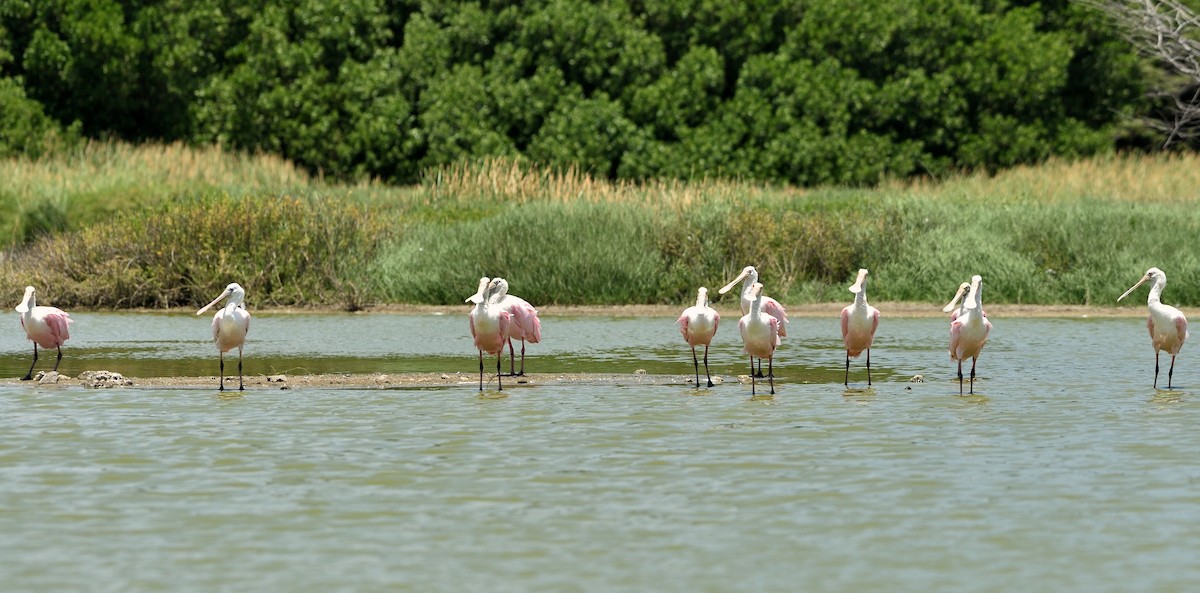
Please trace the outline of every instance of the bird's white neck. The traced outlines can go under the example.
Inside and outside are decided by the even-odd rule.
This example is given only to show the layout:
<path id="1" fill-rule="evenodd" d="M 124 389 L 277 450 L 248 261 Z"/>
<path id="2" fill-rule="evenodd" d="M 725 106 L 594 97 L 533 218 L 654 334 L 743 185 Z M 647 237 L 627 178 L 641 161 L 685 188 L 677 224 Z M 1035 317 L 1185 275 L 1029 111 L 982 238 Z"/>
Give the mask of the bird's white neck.
<path id="1" fill-rule="evenodd" d="M 696 301 L 695 306 L 699 308 L 703 308 L 707 306 L 707 296 L 705 292 L 700 292 L 697 297 Z"/>
<path id="2" fill-rule="evenodd" d="M 1149 292 L 1148 301 L 1148 305 L 1161 304 L 1161 295 L 1165 287 L 1166 281 L 1165 276 L 1158 276 L 1156 279 Z"/>
<path id="3" fill-rule="evenodd" d="M 866 292 L 865 286 L 863 286 L 855 296 L 855 304 L 854 302 L 856 308 L 864 309 L 868 307 Z"/>

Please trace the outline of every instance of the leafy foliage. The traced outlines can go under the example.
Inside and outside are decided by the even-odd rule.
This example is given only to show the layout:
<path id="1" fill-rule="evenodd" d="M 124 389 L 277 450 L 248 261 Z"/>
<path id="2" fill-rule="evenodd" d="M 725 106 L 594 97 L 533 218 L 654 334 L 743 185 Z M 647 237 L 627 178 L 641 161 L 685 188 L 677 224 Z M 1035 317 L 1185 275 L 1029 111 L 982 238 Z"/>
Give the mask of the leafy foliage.
<path id="1" fill-rule="evenodd" d="M 789 1 L 639 0 L 506 2 L 389 0 L 194 0 L 50 0 L 0 3 L 0 152 L 37 154 L 56 131 L 75 122 L 86 137 L 218 143 L 227 148 L 275 153 L 333 178 L 414 182 L 428 169 L 467 159 L 521 155 L 543 164 L 622 179 L 731 177 L 806 185 L 869 185 L 894 177 L 944 174 L 963 169 L 993 171 L 1050 157 L 1088 155 L 1110 150 L 1131 132 L 1120 122 L 1140 108 L 1147 75 L 1132 50 L 1082 7 L 1065 2 L 939 0 Z"/>

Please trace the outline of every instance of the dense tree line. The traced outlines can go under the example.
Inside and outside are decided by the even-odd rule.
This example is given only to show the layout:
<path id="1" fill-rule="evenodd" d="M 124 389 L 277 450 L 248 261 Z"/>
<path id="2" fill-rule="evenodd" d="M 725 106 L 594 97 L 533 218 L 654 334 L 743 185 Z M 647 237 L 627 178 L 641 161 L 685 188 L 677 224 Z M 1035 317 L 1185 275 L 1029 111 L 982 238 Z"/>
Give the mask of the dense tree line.
<path id="1" fill-rule="evenodd" d="M 180 140 L 279 153 L 313 170 L 346 179 L 367 175 L 400 182 L 414 181 L 426 167 L 482 155 L 516 155 L 616 178 L 731 176 L 802 184 L 874 182 L 888 175 L 937 174 L 963 168 L 998 168 L 1057 155 L 1082 155 L 1110 149 L 1123 138 L 1122 122 L 1139 108 L 1148 74 L 1136 55 L 1096 13 L 1063 0 L 605 0 L 456 1 L 428 0 L 0 0 L 0 155 L 39 153 L 79 137 Z"/>

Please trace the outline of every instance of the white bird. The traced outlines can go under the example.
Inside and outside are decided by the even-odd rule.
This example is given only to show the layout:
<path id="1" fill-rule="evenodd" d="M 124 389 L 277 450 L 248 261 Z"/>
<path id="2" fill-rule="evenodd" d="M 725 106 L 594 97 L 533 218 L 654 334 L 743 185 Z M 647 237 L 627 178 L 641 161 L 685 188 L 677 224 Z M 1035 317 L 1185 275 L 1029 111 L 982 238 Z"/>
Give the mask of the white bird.
<path id="1" fill-rule="evenodd" d="M 497 299 L 497 305 L 510 314 L 509 336 L 507 342 L 510 353 L 510 371 L 509 376 L 524 376 L 525 343 L 538 344 L 541 339 L 541 328 L 537 310 L 525 300 L 508 293 L 509 286 L 506 280 L 502 278 L 494 278 L 500 284 Z M 512 343 L 514 339 L 520 340 L 522 344 L 522 361 L 520 373 L 514 372 L 515 351 Z"/>
<path id="2" fill-rule="evenodd" d="M 848 374 L 851 358 L 855 358 L 865 351 L 868 385 L 871 385 L 870 364 L 870 351 L 879 321 L 879 310 L 867 303 L 866 290 L 867 269 L 860 269 L 854 284 L 848 290 L 856 295 L 854 303 L 845 307 L 841 313 L 841 331 L 846 351 L 844 384 L 848 387 Z"/>
<path id="3" fill-rule="evenodd" d="M 1118 302 L 1149 279 L 1154 281 L 1149 293 L 1148 301 L 1149 315 L 1147 325 L 1156 357 L 1154 387 L 1157 388 L 1157 379 L 1159 372 L 1159 351 L 1167 351 L 1172 357 L 1168 377 L 1168 389 L 1172 388 L 1173 369 L 1176 357 L 1188 335 L 1186 318 L 1180 309 L 1161 303 L 1161 294 L 1166 284 L 1165 274 L 1157 268 L 1151 267 L 1136 284 L 1119 297 Z"/>
<path id="4" fill-rule="evenodd" d="M 56 348 L 58 352 L 53 372 L 57 370 L 62 357 L 61 346 L 69 337 L 69 324 L 73 322 L 68 313 L 54 307 L 36 305 L 35 290 L 34 286 L 27 286 L 22 302 L 14 309 L 21 314 L 21 323 L 29 340 L 34 342 L 33 362 L 26 376 L 21 380 L 32 380 L 32 371 L 38 359 L 38 346 L 45 348 Z"/>
<path id="5" fill-rule="evenodd" d="M 238 283 L 230 283 L 222 293 L 211 302 L 196 312 L 199 316 L 223 299 L 228 297 L 227 303 L 214 314 L 212 322 L 212 336 L 220 355 L 220 375 L 219 390 L 224 391 L 224 353 L 235 347 L 239 350 L 238 368 L 239 378 L 239 390 L 244 390 L 242 369 L 243 365 L 243 348 L 250 325 L 251 317 L 244 305 L 245 291 Z"/>
<path id="6" fill-rule="evenodd" d="M 960 298 L 963 298 L 962 307 L 952 315 L 949 352 L 952 359 L 958 361 L 958 370 L 957 374 L 960 384 L 960 395 L 962 395 L 963 385 L 962 361 L 969 357 L 973 360 L 970 372 L 970 393 L 973 394 L 973 386 L 976 375 L 976 367 L 977 359 L 988 338 L 992 325 L 983 312 L 981 300 L 982 278 L 978 275 L 974 275 L 970 283 L 962 283 L 954 298 L 942 311 L 947 312 L 954 310 Z"/>
<path id="7" fill-rule="evenodd" d="M 770 383 L 771 394 L 775 394 L 773 384 L 773 354 L 780 343 L 779 332 L 779 321 L 774 317 L 762 311 L 763 298 L 761 296 L 762 284 L 754 283 L 751 287 L 750 295 L 752 299 L 750 311 L 739 320 L 739 328 L 745 351 L 750 357 L 768 358 L 769 367 L 767 376 Z M 755 379 L 752 373 L 752 395 L 755 394 Z"/>
<path id="8" fill-rule="evenodd" d="M 746 266 L 739 275 L 718 291 L 719 294 L 724 294 L 730 291 L 737 282 L 744 280 L 740 300 L 740 308 L 743 315 L 749 313 L 753 299 L 750 294 L 752 285 L 759 282 L 759 276 L 755 266 Z M 777 300 L 761 294 L 762 304 L 762 311 L 778 320 L 778 334 L 781 338 L 787 336 L 787 330 L 788 320 L 785 308 Z M 756 376 L 763 377 L 760 358 L 758 371 Z M 754 376 L 755 372 L 752 366 L 750 373 Z"/>
<path id="9" fill-rule="evenodd" d="M 479 367 L 480 373 L 479 390 L 483 392 L 483 352 L 497 356 L 497 372 L 498 390 L 502 390 L 502 382 L 500 378 L 500 367 L 503 348 L 509 337 L 511 315 L 499 305 L 499 295 L 502 279 L 491 279 L 482 277 L 476 294 L 468 298 L 467 302 L 476 303 L 469 316 L 470 330 L 479 354 Z"/>
<path id="10" fill-rule="evenodd" d="M 707 386 L 713 387 L 707 359 L 709 346 L 717 330 L 720 318 L 716 310 L 710 307 L 707 295 L 707 288 L 699 287 L 696 304 L 685 309 L 677 321 L 684 339 L 692 349 L 697 388 L 699 386 L 698 371 L 698 362 L 695 348 L 700 345 L 704 345 L 704 363 L 706 368 Z"/>

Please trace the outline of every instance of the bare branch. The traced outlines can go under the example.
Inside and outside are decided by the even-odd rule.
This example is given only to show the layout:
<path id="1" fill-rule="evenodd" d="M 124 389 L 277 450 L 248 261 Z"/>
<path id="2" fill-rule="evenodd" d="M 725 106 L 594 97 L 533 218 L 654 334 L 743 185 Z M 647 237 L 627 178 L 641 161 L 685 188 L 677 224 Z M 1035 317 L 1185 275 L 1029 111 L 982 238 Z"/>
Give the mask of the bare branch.
<path id="1" fill-rule="evenodd" d="M 1200 17 L 1178 0 L 1074 0 L 1079 4 L 1093 8 L 1106 14 L 1116 23 L 1126 38 L 1140 53 L 1162 64 L 1171 72 L 1185 80 L 1175 89 L 1157 89 L 1152 96 L 1170 96 L 1175 106 L 1167 118 L 1145 121 L 1152 127 L 1166 133 L 1167 139 L 1164 146 L 1169 146 L 1173 141 L 1200 138 L 1200 40 Z"/>

